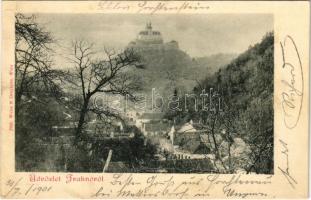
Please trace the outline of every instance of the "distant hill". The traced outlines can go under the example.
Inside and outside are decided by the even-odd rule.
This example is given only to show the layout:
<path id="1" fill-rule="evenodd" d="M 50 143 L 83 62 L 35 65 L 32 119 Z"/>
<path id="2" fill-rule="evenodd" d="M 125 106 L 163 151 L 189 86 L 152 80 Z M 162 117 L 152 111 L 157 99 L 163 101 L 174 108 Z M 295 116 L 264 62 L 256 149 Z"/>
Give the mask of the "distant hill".
<path id="1" fill-rule="evenodd" d="M 197 63 L 198 67 L 202 69 L 207 71 L 207 73 L 211 74 L 211 75 L 215 73 L 221 68 L 225 67 L 228 64 L 235 58 L 237 57 L 237 54 L 228 54 L 218 53 L 220 54 L 209 55 L 211 56 L 200 57 L 194 58 L 194 61 Z"/>
<path id="2" fill-rule="evenodd" d="M 144 91 L 149 92 L 152 88 L 156 88 L 157 91 L 164 95 L 171 95 L 175 89 L 183 91 L 189 91 L 195 86 L 197 82 L 208 76 L 213 74 L 221 68 L 229 63 L 235 56 L 234 54 L 219 54 L 205 57 L 195 58 L 191 58 L 188 54 L 183 51 L 179 49 L 172 49 L 158 50 L 153 50 L 144 51 L 140 52 L 144 63 L 146 67 L 146 69 L 139 72 L 142 76 L 144 80 Z"/>

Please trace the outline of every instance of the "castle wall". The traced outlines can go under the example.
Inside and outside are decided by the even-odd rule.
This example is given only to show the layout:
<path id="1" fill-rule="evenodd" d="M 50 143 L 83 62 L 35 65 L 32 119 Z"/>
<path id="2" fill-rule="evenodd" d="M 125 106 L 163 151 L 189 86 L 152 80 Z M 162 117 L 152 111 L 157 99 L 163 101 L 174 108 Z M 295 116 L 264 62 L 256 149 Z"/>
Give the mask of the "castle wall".
<path id="1" fill-rule="evenodd" d="M 141 51 L 152 51 L 156 50 L 159 51 L 163 51 L 170 50 L 179 49 L 178 44 L 177 42 L 168 42 L 170 43 L 158 44 L 132 44 L 128 45 L 128 48 L 133 48 L 134 50 Z"/>

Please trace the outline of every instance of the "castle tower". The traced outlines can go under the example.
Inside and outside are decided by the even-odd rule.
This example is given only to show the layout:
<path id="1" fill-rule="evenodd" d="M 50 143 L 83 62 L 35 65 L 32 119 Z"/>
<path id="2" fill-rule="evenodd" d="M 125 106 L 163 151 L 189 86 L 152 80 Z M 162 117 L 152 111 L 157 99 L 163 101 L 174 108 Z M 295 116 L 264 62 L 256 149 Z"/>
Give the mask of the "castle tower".
<path id="1" fill-rule="evenodd" d="M 152 27 L 151 22 L 147 23 L 146 24 L 146 30 L 151 31 L 152 31 Z"/>
<path id="2" fill-rule="evenodd" d="M 162 44 L 163 42 L 163 40 L 160 32 L 158 31 L 154 31 L 152 28 L 151 22 L 147 23 L 146 22 L 146 26 L 144 31 L 140 31 L 137 37 L 136 43 L 147 44 Z"/>
<path id="3" fill-rule="evenodd" d="M 144 30 L 140 31 L 137 36 L 135 40 L 130 42 L 127 48 L 132 48 L 138 51 L 155 50 L 160 50 L 179 49 L 178 44 L 175 40 L 165 43 L 164 44 L 163 40 L 162 36 L 160 32 L 153 29 L 151 22 L 147 22 Z"/>

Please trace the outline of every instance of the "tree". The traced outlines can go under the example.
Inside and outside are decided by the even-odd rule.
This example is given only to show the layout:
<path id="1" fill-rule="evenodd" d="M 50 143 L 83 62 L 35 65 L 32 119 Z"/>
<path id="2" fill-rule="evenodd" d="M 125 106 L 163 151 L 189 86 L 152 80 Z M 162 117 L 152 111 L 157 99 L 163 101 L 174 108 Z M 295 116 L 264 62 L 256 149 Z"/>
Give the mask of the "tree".
<path id="1" fill-rule="evenodd" d="M 15 17 L 15 110 L 16 116 L 15 120 L 16 170 L 39 170 L 36 168 L 46 156 L 42 143 L 42 138 L 53 135 L 52 126 L 61 121 L 59 116 L 63 113 L 57 112 L 55 98 L 53 97 L 59 97 L 63 94 L 58 84 L 61 79 L 61 71 L 52 69 L 53 61 L 53 55 L 52 46 L 55 42 L 50 32 L 45 31 L 44 27 L 37 22 L 35 15 L 28 16 L 21 14 L 16 14 Z"/>
<path id="2" fill-rule="evenodd" d="M 105 49 L 104 54 L 104 58 L 96 59 L 96 54 L 93 50 L 93 45 L 83 41 L 73 41 L 73 53 L 68 59 L 73 63 L 74 67 L 69 78 L 67 80 L 71 87 L 79 91 L 78 96 L 79 101 L 77 101 L 75 107 L 79 113 L 79 118 L 76 133 L 76 141 L 82 140 L 86 136 L 83 131 L 88 113 L 92 113 L 100 118 L 109 117 L 120 118 L 119 114 L 114 110 L 109 108 L 107 105 L 99 107 L 90 100 L 98 94 L 109 94 L 125 96 L 132 101 L 138 100 L 136 96 L 134 95 L 135 91 L 139 90 L 141 85 L 138 77 L 128 73 L 129 68 L 142 68 L 140 61 L 140 57 L 132 50 L 128 49 L 120 53 L 118 53 Z"/>
<path id="3" fill-rule="evenodd" d="M 55 41 L 49 32 L 46 32 L 43 27 L 38 24 L 35 20 L 36 19 L 34 15 L 28 17 L 22 14 L 15 14 L 15 66 L 16 86 L 15 91 L 16 96 L 15 100 L 16 110 L 17 115 L 24 104 L 22 100 L 26 97 L 30 98 L 34 95 L 41 95 L 46 93 L 47 91 L 59 95 L 60 91 L 58 86 L 55 82 L 59 77 L 60 71 L 54 70 L 51 69 L 52 63 L 52 51 L 50 47 Z"/>

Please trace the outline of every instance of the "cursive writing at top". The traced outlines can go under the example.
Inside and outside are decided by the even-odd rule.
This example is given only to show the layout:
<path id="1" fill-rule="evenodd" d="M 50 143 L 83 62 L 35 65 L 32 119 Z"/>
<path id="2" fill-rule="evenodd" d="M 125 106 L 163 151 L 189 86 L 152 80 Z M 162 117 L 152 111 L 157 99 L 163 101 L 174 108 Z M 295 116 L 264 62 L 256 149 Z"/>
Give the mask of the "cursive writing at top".
<path id="1" fill-rule="evenodd" d="M 303 95 L 304 85 L 303 72 L 302 65 L 299 52 L 296 44 L 294 40 L 291 36 L 287 35 L 284 40 L 280 43 L 282 52 L 282 56 L 283 60 L 282 67 L 286 75 L 284 77 L 281 81 L 284 86 L 284 88 L 281 94 L 282 102 L 282 108 L 284 116 L 284 123 L 287 128 L 292 129 L 297 126 L 300 116 L 302 108 Z"/>
<path id="2" fill-rule="evenodd" d="M 125 1 L 124 2 L 112 1 L 99 1 L 98 5 L 98 9 L 101 10 L 105 10 L 132 11 L 135 13 L 155 14 L 161 12 L 167 12 L 180 13 L 184 11 L 196 11 L 209 10 L 210 7 L 201 2 L 193 1 L 170 2 L 164 1 L 140 1 L 132 3 L 133 2 L 129 3 Z"/>

